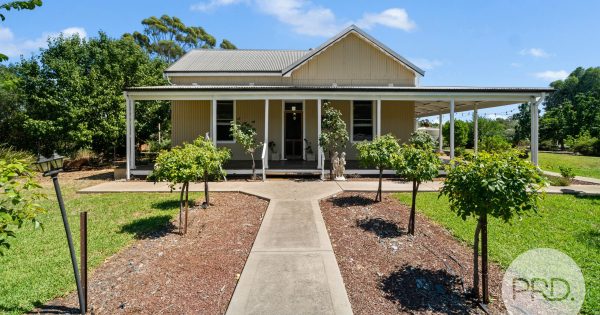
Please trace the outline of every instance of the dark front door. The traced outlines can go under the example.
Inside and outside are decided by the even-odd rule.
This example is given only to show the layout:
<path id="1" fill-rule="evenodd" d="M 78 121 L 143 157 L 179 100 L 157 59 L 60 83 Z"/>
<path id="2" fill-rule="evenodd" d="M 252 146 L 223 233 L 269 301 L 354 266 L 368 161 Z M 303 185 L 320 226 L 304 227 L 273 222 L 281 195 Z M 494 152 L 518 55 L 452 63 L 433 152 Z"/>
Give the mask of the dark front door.
<path id="1" fill-rule="evenodd" d="M 303 133 L 302 111 L 285 111 L 285 158 L 291 160 L 298 160 L 303 158 L 303 141 L 302 137 Z"/>

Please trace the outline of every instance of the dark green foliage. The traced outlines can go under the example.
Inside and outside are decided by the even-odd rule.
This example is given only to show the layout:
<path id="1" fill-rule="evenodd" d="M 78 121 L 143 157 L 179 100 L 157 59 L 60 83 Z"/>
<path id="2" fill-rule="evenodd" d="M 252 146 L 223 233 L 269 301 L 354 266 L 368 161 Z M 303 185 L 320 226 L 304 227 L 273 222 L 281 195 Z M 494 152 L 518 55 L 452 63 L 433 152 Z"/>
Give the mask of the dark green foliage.
<path id="1" fill-rule="evenodd" d="M 557 90 L 549 96 L 545 104 L 545 112 L 543 116 L 540 120 L 540 140 L 550 140 L 564 149 L 568 137 L 577 137 L 586 132 L 592 137 L 596 138 L 600 137 L 600 67 L 590 68 L 585 69 L 580 67 L 572 72 L 566 79 L 553 82 L 550 86 Z M 592 152 L 588 154 L 600 154 Z"/>
<path id="2" fill-rule="evenodd" d="M 125 102 L 123 91 L 126 87 L 133 86 L 167 84 L 161 75 L 166 64 L 159 60 L 151 60 L 147 54 L 130 39 L 112 39 L 102 32 L 98 37 L 87 40 L 75 36 L 50 39 L 48 49 L 42 50 L 39 56 L 25 59 L 0 71 L 0 94 L 12 96 L 0 101 L 0 106 L 11 111 L 0 113 L 0 133 L 6 137 L 8 143 L 16 148 L 45 153 L 55 150 L 64 154 L 70 154 L 84 147 L 111 156 L 116 151 L 123 150 L 125 133 Z M 159 121 L 165 126 L 169 125 L 169 102 L 148 102 L 141 106 L 136 106 L 136 118 L 139 123 L 136 130 L 136 140 L 142 142 L 149 138 Z"/>
<path id="3" fill-rule="evenodd" d="M 157 57 L 169 63 L 176 61 L 188 51 L 195 48 L 214 48 L 216 44 L 216 39 L 201 27 L 197 26 L 186 26 L 178 17 L 166 15 L 162 15 L 160 18 L 153 16 L 142 20 L 142 25 L 145 27 L 142 33 L 136 31 L 131 34 L 127 33 L 122 36 L 125 38 L 131 38 L 149 53 L 153 56 Z M 223 49 L 236 49 L 236 46 L 224 38 L 220 46 Z"/>
<path id="4" fill-rule="evenodd" d="M 472 129 L 467 122 L 460 120 L 455 120 L 454 126 L 454 139 L 455 147 L 466 146 L 469 140 L 469 130 Z M 449 145 L 450 139 L 450 123 L 446 122 L 443 126 L 443 138 L 447 145 Z"/>
<path id="5" fill-rule="evenodd" d="M 579 153 L 585 155 L 600 155 L 600 140 L 596 137 L 592 137 L 589 131 L 585 131 L 576 137 L 568 136 L 565 142 L 569 149 L 576 153 Z"/>

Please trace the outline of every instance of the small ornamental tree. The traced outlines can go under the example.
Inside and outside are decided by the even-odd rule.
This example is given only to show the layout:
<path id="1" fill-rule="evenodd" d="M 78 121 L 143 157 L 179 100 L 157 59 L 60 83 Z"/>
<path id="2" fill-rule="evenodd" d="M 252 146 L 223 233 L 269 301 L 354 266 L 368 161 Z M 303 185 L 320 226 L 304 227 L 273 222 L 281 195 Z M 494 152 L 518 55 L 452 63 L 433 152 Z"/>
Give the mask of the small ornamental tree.
<path id="1" fill-rule="evenodd" d="M 425 149 L 425 148 L 429 148 L 433 149 L 436 145 L 436 141 L 431 135 L 424 131 L 416 131 L 411 134 L 408 143 L 413 145 L 418 148 Z"/>
<path id="2" fill-rule="evenodd" d="M 433 147 L 427 146 L 420 148 L 412 144 L 410 145 L 403 145 L 394 164 L 397 175 L 412 182 L 412 200 L 408 226 L 407 230 L 409 235 L 414 235 L 416 215 L 416 197 L 421 183 L 425 181 L 431 181 L 438 175 L 441 162 L 439 158 L 433 150 Z"/>
<path id="3" fill-rule="evenodd" d="M 516 215 L 519 216 L 528 211 L 537 211 L 539 201 L 541 197 L 540 190 L 545 184 L 545 180 L 535 166 L 528 161 L 519 157 L 519 152 L 515 150 L 494 153 L 481 152 L 476 156 L 471 155 L 464 160 L 454 160 L 452 166 L 447 167 L 448 175 L 439 194 L 449 197 L 450 209 L 464 220 L 471 216 L 477 218 L 473 250 L 474 257 L 473 292 L 475 298 L 479 299 L 479 266 L 478 262 L 479 244 L 479 235 L 481 235 L 481 278 L 483 303 L 489 303 L 488 284 L 488 236 L 487 221 L 488 215 L 507 222 Z"/>
<path id="4" fill-rule="evenodd" d="M 179 233 L 187 234 L 188 205 L 189 183 L 202 179 L 203 171 L 198 165 L 197 160 L 201 154 L 201 148 L 192 144 L 185 144 L 181 147 L 175 147 L 168 151 L 162 151 L 157 157 L 151 177 L 154 181 L 168 181 L 171 191 L 175 190 L 176 185 L 181 184 L 180 198 L 179 201 L 180 206 L 179 219 Z M 182 233 L 182 216 L 183 208 L 185 208 L 185 216 Z"/>
<path id="5" fill-rule="evenodd" d="M 27 221 L 31 221 L 37 229 L 42 224 L 37 220 L 37 216 L 46 210 L 36 202 L 46 197 L 39 190 L 40 186 L 35 179 L 35 174 L 27 161 L 13 158 L 0 159 L 0 256 L 4 254 L 4 251 L 10 249 L 9 237 L 15 237 L 15 232 Z"/>
<path id="6" fill-rule="evenodd" d="M 246 122 L 232 121 L 231 124 L 230 130 L 236 143 L 242 146 L 243 150 L 251 157 L 252 163 L 252 180 L 256 179 L 254 154 L 256 149 L 262 145 L 262 142 L 260 142 L 256 139 L 257 135 L 256 129 L 250 123 Z"/>
<path id="7" fill-rule="evenodd" d="M 199 149 L 198 153 L 195 157 L 195 162 L 197 165 L 201 174 L 201 178 L 204 182 L 204 191 L 205 199 L 204 206 L 207 207 L 210 205 L 209 198 L 208 181 L 211 180 L 222 178 L 226 175 L 223 169 L 223 164 L 232 157 L 228 148 L 216 148 L 212 141 L 203 137 L 198 137 L 193 144 Z"/>
<path id="8" fill-rule="evenodd" d="M 333 178 L 333 165 L 331 162 L 332 156 L 334 151 L 345 148 L 349 138 L 348 132 L 346 128 L 346 124 L 343 119 L 341 111 L 331 106 L 329 102 L 325 102 L 323 108 L 321 120 L 321 134 L 319 138 L 319 146 L 326 152 L 328 152 L 330 163 L 330 178 Z"/>
<path id="9" fill-rule="evenodd" d="M 363 167 L 371 168 L 375 168 L 379 170 L 379 184 L 377 193 L 375 197 L 375 201 L 382 201 L 382 176 L 384 168 L 392 168 L 393 166 L 394 157 L 397 156 L 400 146 L 394 136 L 390 134 L 388 134 L 375 139 L 371 142 L 363 141 L 355 145 L 358 151 L 358 159 Z"/>

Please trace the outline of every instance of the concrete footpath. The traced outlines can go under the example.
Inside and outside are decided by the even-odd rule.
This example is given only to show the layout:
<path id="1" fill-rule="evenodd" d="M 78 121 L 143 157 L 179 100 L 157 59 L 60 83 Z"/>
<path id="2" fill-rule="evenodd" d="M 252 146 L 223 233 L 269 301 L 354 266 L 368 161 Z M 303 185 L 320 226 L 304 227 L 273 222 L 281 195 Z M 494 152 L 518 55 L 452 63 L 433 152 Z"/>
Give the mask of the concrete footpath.
<path id="1" fill-rule="evenodd" d="M 211 191 L 224 192 L 240 192 L 249 193 L 269 199 L 277 193 L 284 193 L 277 191 L 272 191 L 291 183 L 298 184 L 317 189 L 317 191 L 323 187 L 327 186 L 336 187 L 339 191 L 362 192 L 376 192 L 378 184 L 377 181 L 351 181 L 335 182 L 307 181 L 277 180 L 279 181 L 253 182 L 236 181 L 222 182 L 212 182 L 208 184 Z M 127 192 L 169 192 L 170 189 L 166 183 L 157 183 L 141 181 L 113 181 L 100 184 L 79 190 L 78 193 L 104 193 Z M 574 185 L 562 187 L 558 186 L 551 186 L 544 189 L 546 193 L 553 194 L 600 195 L 600 184 L 598 185 Z M 412 184 L 410 183 L 395 181 L 384 181 L 382 188 L 384 192 L 412 192 Z M 427 182 L 422 184 L 418 192 L 438 192 L 442 185 L 442 182 Z M 202 183 L 194 183 L 190 185 L 190 191 L 198 192 L 203 191 L 204 187 Z"/>

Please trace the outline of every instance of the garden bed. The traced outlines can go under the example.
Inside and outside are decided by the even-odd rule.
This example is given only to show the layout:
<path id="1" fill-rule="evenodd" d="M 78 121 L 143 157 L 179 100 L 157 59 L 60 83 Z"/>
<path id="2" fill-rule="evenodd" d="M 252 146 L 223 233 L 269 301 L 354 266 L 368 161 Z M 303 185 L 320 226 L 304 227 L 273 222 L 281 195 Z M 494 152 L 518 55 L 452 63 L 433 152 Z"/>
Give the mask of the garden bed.
<path id="1" fill-rule="evenodd" d="M 110 258 L 91 274 L 89 285 L 89 305 L 95 314 L 143 313 L 179 314 L 190 313 L 222 314 L 226 311 L 228 304 L 262 221 L 268 202 L 259 198 L 239 193 L 211 193 L 211 203 L 215 204 L 207 209 L 195 207 L 190 212 L 187 236 L 182 236 L 176 233 L 176 222 L 170 222 L 164 229 L 135 235 L 139 240 L 131 246 Z M 40 312 L 71 311 L 78 307 L 76 294 L 72 292 L 69 296 L 52 301 L 41 308 Z M 133 225 L 145 225 L 142 219 L 131 224 L 131 229 L 138 230 Z M 170 204 L 178 201 L 165 201 Z"/>
<path id="2" fill-rule="evenodd" d="M 355 314 L 396 314 L 400 313 L 417 314 L 478 314 L 483 312 L 472 301 L 466 291 L 470 290 L 472 283 L 472 249 L 454 238 L 446 229 L 417 213 L 415 237 L 405 234 L 410 209 L 401 203 L 391 195 L 385 193 L 382 203 L 373 203 L 374 194 L 342 193 L 321 202 L 321 208 L 350 300 Z M 500 299 L 503 271 L 498 265 L 490 264 L 490 289 L 493 302 L 489 305 L 491 314 L 501 313 L 505 310 Z"/>

